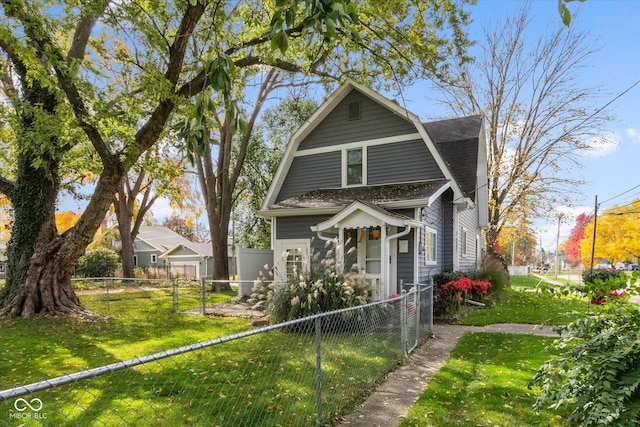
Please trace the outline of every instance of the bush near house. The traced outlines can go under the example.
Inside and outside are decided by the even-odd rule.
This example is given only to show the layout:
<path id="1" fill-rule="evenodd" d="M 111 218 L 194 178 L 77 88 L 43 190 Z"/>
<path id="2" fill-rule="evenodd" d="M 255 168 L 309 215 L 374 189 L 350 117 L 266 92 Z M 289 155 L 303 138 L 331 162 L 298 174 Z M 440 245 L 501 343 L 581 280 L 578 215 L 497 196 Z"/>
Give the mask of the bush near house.
<path id="1" fill-rule="evenodd" d="M 371 302 L 371 293 L 368 284 L 362 275 L 354 273 L 338 274 L 335 268 L 330 261 L 326 260 L 306 271 L 288 276 L 286 282 L 279 284 L 273 283 L 266 285 L 260 281 L 256 282 L 250 301 L 259 306 L 264 307 L 272 323 L 278 323 L 313 315 L 323 312 L 364 305 Z"/>
<path id="2" fill-rule="evenodd" d="M 459 312 L 463 303 L 469 298 L 477 300 L 485 300 L 489 294 L 493 293 L 497 290 L 492 281 L 493 280 L 500 284 L 497 289 L 502 289 L 507 286 L 502 283 L 502 272 L 487 269 L 481 271 L 472 275 L 460 271 L 446 272 L 438 274 L 433 277 L 434 283 L 434 317 L 444 318 L 457 315 Z"/>
<path id="3" fill-rule="evenodd" d="M 93 250 L 87 251 L 86 254 L 79 258 L 75 270 L 75 275 L 82 277 L 112 277 L 117 269 L 119 268 L 119 255 L 113 250 L 105 248 L 99 248 Z"/>

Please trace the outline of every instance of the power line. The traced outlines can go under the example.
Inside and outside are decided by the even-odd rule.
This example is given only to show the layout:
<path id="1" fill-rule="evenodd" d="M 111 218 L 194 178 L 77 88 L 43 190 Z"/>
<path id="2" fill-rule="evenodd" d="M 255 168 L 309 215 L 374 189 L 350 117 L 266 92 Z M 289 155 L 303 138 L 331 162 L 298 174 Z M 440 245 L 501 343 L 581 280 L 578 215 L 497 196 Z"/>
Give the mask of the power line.
<path id="1" fill-rule="evenodd" d="M 640 184 L 637 185 L 621 193 L 606 200 L 602 202 L 600 202 L 600 204 L 604 204 L 608 202 L 634 190 L 638 188 L 640 188 Z"/>

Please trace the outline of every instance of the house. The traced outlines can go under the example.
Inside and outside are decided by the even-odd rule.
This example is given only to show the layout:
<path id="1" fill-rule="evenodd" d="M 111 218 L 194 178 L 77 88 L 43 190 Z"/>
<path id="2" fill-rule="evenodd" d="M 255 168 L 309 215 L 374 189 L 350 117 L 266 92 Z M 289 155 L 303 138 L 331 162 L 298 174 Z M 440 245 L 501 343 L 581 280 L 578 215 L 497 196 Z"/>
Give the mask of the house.
<path id="1" fill-rule="evenodd" d="M 422 123 L 417 115 L 368 88 L 349 80 L 337 89 L 290 139 L 259 214 L 271 220 L 271 234 L 276 280 L 282 280 L 295 268 L 305 268 L 312 256 L 327 256 L 326 241 L 338 241 L 334 253 L 336 264 L 342 270 L 356 269 L 377 285 L 376 297 L 383 298 L 401 290 L 401 284 L 425 283 L 435 273 L 450 270 L 471 271 L 477 268 L 484 250 L 483 232 L 488 223 L 487 162 L 484 120 L 479 116 L 474 116 Z"/>
<path id="2" fill-rule="evenodd" d="M 141 226 L 138 234 L 133 243 L 134 261 L 134 266 L 143 268 L 156 267 L 167 267 L 167 260 L 161 257 L 165 252 L 179 244 L 188 244 L 192 242 L 167 227 L 157 226 Z"/>
<path id="3" fill-rule="evenodd" d="M 141 226 L 137 237 L 134 242 L 134 266 L 145 269 L 154 268 L 166 269 L 173 276 L 186 277 L 198 279 L 212 276 L 213 270 L 213 251 L 211 243 L 195 243 L 166 227 L 158 226 Z M 232 262 L 231 250 L 229 247 L 229 262 Z"/>

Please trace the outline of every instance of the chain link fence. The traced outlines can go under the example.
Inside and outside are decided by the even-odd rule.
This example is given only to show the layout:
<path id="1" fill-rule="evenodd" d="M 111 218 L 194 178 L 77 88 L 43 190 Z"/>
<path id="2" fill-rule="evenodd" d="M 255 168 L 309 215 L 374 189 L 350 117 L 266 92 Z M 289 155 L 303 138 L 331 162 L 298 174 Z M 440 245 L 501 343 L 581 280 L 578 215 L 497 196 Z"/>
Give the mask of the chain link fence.
<path id="1" fill-rule="evenodd" d="M 71 279 L 76 293 L 83 305 L 92 310 L 102 312 L 108 312 L 112 310 L 126 310 L 127 306 L 139 304 L 155 304 L 160 305 L 169 300 L 172 302 L 172 310 L 175 314 L 179 312 L 206 313 L 206 307 L 214 303 L 215 293 L 220 293 L 211 280 L 201 279 L 133 279 L 107 277 L 103 278 L 93 278 Z M 237 288 L 238 283 L 231 281 L 224 282 Z"/>
<path id="2" fill-rule="evenodd" d="M 395 298 L 358 307 L 335 311 L 257 329 L 142 357 L 14 388 L 0 392 L 0 425 L 93 426 L 168 426 L 185 425 L 208 426 L 294 426 L 331 425 L 351 411 L 382 381 L 387 373 L 403 361 L 409 351 L 430 332 L 432 325 L 432 286 L 417 286 Z"/>

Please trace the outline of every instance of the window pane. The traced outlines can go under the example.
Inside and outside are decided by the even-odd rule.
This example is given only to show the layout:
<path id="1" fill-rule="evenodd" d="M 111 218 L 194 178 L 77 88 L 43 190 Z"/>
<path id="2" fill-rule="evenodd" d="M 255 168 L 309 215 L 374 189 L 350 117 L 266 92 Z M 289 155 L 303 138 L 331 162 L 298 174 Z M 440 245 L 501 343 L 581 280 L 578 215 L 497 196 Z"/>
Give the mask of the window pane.
<path id="1" fill-rule="evenodd" d="M 358 165 L 352 165 L 348 166 L 347 173 L 347 183 L 348 185 L 357 184 L 361 184 L 362 182 L 362 165 L 360 164 Z"/>
<path id="2" fill-rule="evenodd" d="M 362 162 L 362 150 L 351 150 L 347 152 L 347 161 L 349 165 L 357 164 L 361 164 Z"/>

